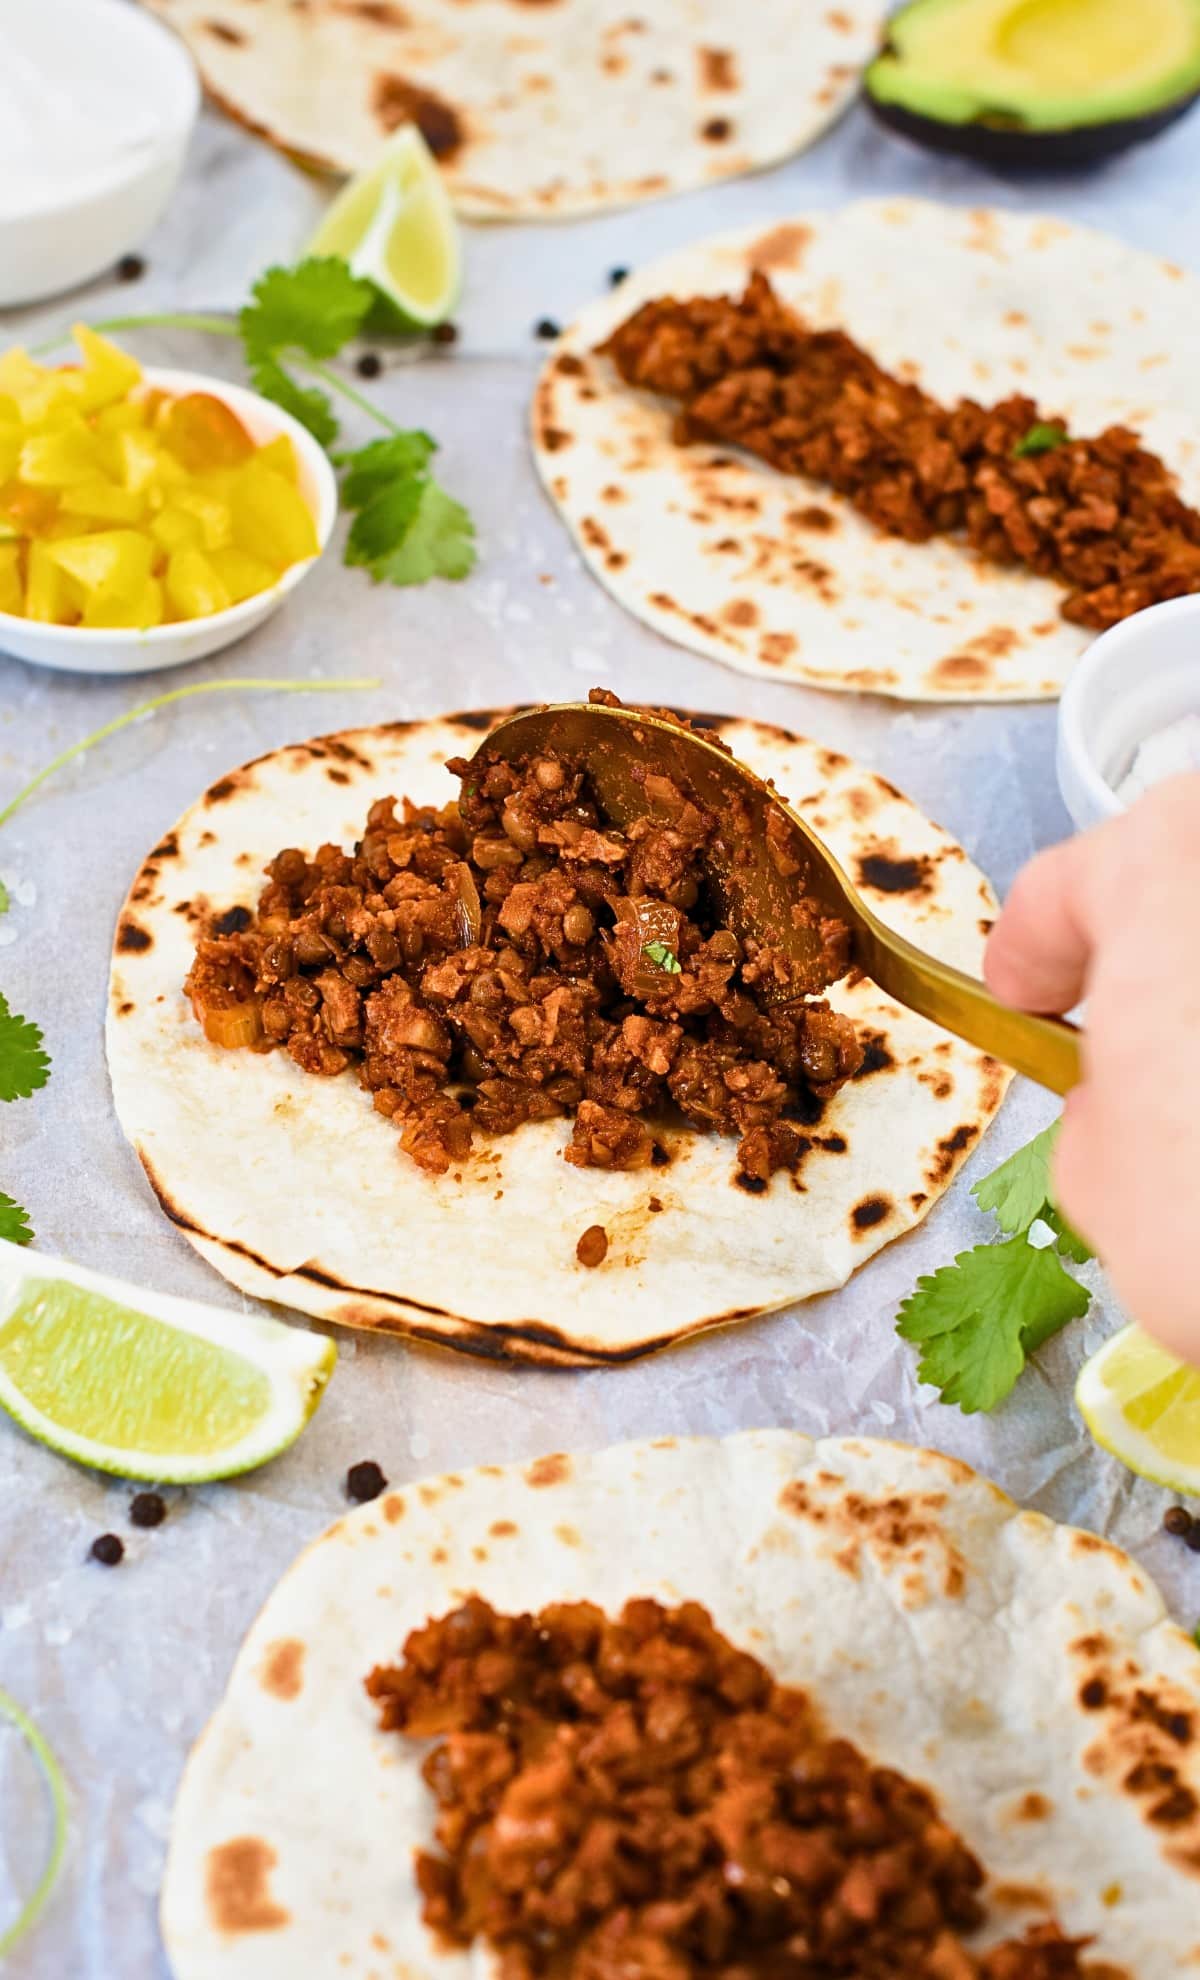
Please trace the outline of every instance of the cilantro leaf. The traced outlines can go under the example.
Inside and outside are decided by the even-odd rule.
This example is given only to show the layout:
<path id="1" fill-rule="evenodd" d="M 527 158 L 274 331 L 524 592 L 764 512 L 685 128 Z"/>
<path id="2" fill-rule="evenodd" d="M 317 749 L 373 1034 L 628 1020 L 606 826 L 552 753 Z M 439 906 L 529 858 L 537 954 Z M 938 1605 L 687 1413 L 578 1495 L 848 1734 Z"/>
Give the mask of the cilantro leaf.
<path id="1" fill-rule="evenodd" d="M 304 387 L 297 383 L 273 355 L 259 354 L 249 360 L 249 373 L 254 389 L 295 417 L 322 446 L 328 448 L 337 438 L 340 427 L 328 395 L 318 387 Z"/>
<path id="2" fill-rule="evenodd" d="M 971 1192 L 982 1210 L 992 1212 L 1003 1231 L 1010 1234 L 1026 1231 L 1052 1200 L 1051 1179 L 1051 1160 L 1060 1125 L 1056 1121 L 1013 1154 L 993 1172 L 976 1183 Z"/>
<path id="3" fill-rule="evenodd" d="M 33 1233 L 27 1214 L 19 1204 L 0 1191 L 0 1238 L 15 1244 L 23 1245 L 32 1242 Z"/>
<path id="4" fill-rule="evenodd" d="M 292 348 L 316 360 L 332 358 L 357 334 L 372 305 L 375 291 L 370 283 L 355 277 L 341 257 L 308 257 L 293 268 L 272 267 L 252 287 L 252 300 L 240 312 L 238 322 L 249 362 Z"/>
<path id="5" fill-rule="evenodd" d="M 364 509 L 380 494 L 395 482 L 412 478 L 420 488 L 437 445 L 429 435 L 417 428 L 370 443 L 338 459 L 347 470 L 342 492 L 345 503 L 352 509 Z"/>
<path id="6" fill-rule="evenodd" d="M 0 1101 L 11 1101 L 28 1097 L 45 1085 L 49 1077 L 50 1060 L 42 1049 L 42 1034 L 36 1025 L 11 1012 L 4 996 L 0 993 Z"/>
<path id="7" fill-rule="evenodd" d="M 10 898 L 4 882 L 0 879 L 0 916 L 8 911 L 10 906 Z"/>
<path id="8" fill-rule="evenodd" d="M 1065 1271 L 1054 1249 L 1034 1249 L 1021 1233 L 995 1245 L 982 1245 L 958 1255 L 954 1263 L 918 1280 L 917 1289 L 902 1306 L 896 1326 L 902 1337 L 921 1346 L 919 1378 L 940 1389 L 943 1403 L 958 1405 L 966 1414 L 991 1409 L 1011 1391 L 1028 1356 L 1071 1320 L 1084 1314 L 1090 1302 L 1090 1293 Z"/>
<path id="9" fill-rule="evenodd" d="M 651 941 L 643 945 L 643 953 L 658 967 L 666 973 L 672 975 L 682 975 L 682 967 L 677 957 L 667 944 L 661 941 Z"/>
<path id="10" fill-rule="evenodd" d="M 1058 422 L 1034 422 L 1012 448 L 1013 456 L 1019 457 L 1034 456 L 1055 449 L 1068 442 L 1070 436 L 1065 428 Z"/>
<path id="11" fill-rule="evenodd" d="M 1052 1202 L 1048 1202 L 1041 1213 L 1044 1220 L 1056 1234 L 1058 1253 L 1078 1264 L 1085 1264 L 1094 1258 L 1095 1254 L 1085 1240 L 1076 1232 L 1063 1215 Z"/>

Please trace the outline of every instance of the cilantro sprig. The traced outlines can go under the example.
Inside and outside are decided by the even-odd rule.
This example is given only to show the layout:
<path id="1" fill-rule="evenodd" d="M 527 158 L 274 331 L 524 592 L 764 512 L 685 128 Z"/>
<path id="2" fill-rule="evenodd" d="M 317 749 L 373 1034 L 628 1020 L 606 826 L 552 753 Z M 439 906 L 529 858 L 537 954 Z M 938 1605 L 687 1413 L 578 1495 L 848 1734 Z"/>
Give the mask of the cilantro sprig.
<path id="1" fill-rule="evenodd" d="M 0 1102 L 10 1102 L 28 1098 L 45 1085 L 50 1075 L 50 1061 L 43 1048 L 42 1033 L 36 1025 L 11 1010 L 4 996 L 0 992 Z M 28 1244 L 34 1236 L 26 1212 L 12 1199 L 0 1191 L 0 1237 L 16 1244 Z"/>
<path id="2" fill-rule="evenodd" d="M 1057 422 L 1034 422 L 1012 448 L 1014 457 L 1029 457 L 1053 450 L 1067 443 L 1070 437 L 1065 427 Z"/>
<path id="3" fill-rule="evenodd" d="M 665 942 L 655 940 L 643 944 L 643 953 L 660 969 L 670 975 L 682 975 L 682 967 L 674 951 Z"/>
<path id="4" fill-rule="evenodd" d="M 475 533 L 468 511 L 439 485 L 429 467 L 437 444 L 424 432 L 404 429 L 329 364 L 378 315 L 379 293 L 373 284 L 354 275 L 343 258 L 309 257 L 292 267 L 271 267 L 259 278 L 235 320 L 209 315 L 162 313 L 108 318 L 93 327 L 107 333 L 154 327 L 190 330 L 239 339 L 253 388 L 297 419 L 329 453 L 343 475 L 343 502 L 357 513 L 346 549 L 345 563 L 366 569 L 373 579 L 407 587 L 437 576 L 456 581 L 468 575 L 476 560 Z M 331 393 L 342 397 L 389 436 L 349 452 L 334 452 L 342 431 Z M 369 484 L 370 501 L 361 495 Z"/>
<path id="5" fill-rule="evenodd" d="M 991 1410 L 1011 1392 L 1029 1357 L 1072 1320 L 1087 1312 L 1091 1293 L 1062 1265 L 1063 1258 L 1084 1264 L 1092 1255 L 1083 1240 L 1072 1230 L 1054 1201 L 1051 1165 L 1059 1123 L 1054 1123 L 972 1188 L 979 1208 L 994 1215 L 1004 1238 L 960 1253 L 953 1263 L 919 1279 L 914 1293 L 903 1303 L 896 1322 L 899 1335 L 919 1347 L 918 1377 L 940 1390 L 942 1401 L 969 1413 Z"/>

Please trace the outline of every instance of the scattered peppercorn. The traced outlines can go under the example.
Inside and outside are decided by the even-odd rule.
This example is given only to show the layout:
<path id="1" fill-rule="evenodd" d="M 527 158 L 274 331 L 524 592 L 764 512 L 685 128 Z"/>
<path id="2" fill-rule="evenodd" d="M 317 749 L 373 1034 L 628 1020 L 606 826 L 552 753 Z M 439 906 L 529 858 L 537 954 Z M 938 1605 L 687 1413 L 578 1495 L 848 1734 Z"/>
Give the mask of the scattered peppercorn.
<path id="1" fill-rule="evenodd" d="M 576 1257 L 583 1266 L 590 1268 L 598 1267 L 607 1255 L 608 1239 L 605 1229 L 599 1225 L 593 1225 L 584 1231 L 577 1244 Z"/>
<path id="2" fill-rule="evenodd" d="M 159 1493 L 152 1491 L 144 1491 L 134 1495 L 130 1503 L 130 1517 L 133 1524 L 141 1528 L 154 1528 L 161 1524 L 166 1517 L 167 1509 L 165 1502 Z"/>
<path id="3" fill-rule="evenodd" d="M 383 368 L 382 361 L 378 354 L 372 351 L 366 351 L 359 356 L 356 362 L 357 374 L 365 379 L 375 379 L 381 374 Z"/>
<path id="4" fill-rule="evenodd" d="M 444 345 L 453 345 L 458 339 L 459 333 L 457 325 L 450 321 L 443 321 L 433 326 L 431 334 L 432 340 L 435 344 Z"/>
<path id="5" fill-rule="evenodd" d="M 117 1535 L 110 1533 L 99 1535 L 93 1542 L 90 1551 L 94 1559 L 107 1567 L 113 1567 L 120 1563 L 124 1555 L 124 1544 Z"/>
<path id="6" fill-rule="evenodd" d="M 1182 1505 L 1176 1505 L 1169 1508 L 1164 1516 L 1163 1524 L 1167 1532 L 1178 1537 L 1188 1537 L 1194 1523 L 1191 1514 Z"/>
<path id="7" fill-rule="evenodd" d="M 629 272 L 627 267 L 615 267 L 610 270 L 609 277 L 610 286 L 617 287 L 627 279 Z"/>
<path id="8" fill-rule="evenodd" d="M 143 257 L 134 253 L 127 253 L 120 258 L 116 265 L 115 272 L 117 279 L 124 283 L 131 283 L 140 280 L 146 272 L 146 263 Z"/>
<path id="9" fill-rule="evenodd" d="M 547 317 L 539 320 L 536 324 L 534 334 L 538 339 L 548 341 L 557 339 L 561 333 L 560 326 L 552 319 Z"/>
<path id="10" fill-rule="evenodd" d="M 346 1492 L 351 1499 L 359 1503 L 365 1503 L 376 1498 L 386 1489 L 388 1482 L 379 1464 L 369 1460 L 354 1464 L 349 1468 L 346 1478 Z"/>

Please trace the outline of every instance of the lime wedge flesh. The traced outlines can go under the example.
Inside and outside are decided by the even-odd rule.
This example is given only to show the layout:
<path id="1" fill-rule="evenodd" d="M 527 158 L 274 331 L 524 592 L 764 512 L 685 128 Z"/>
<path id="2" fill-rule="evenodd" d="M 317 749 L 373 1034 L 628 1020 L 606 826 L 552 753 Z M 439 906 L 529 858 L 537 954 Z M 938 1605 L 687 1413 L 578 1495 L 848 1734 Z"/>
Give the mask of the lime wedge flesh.
<path id="1" fill-rule="evenodd" d="M 1076 1400 L 1088 1428 L 1099 1443 L 1137 1473 L 1184 1493 L 1200 1496 L 1200 1369 L 1182 1363 L 1133 1325 L 1119 1332 L 1083 1366 L 1076 1387 Z"/>
<path id="2" fill-rule="evenodd" d="M 0 1403 L 32 1435 L 65 1455 L 104 1471 L 167 1482 L 187 1482 L 228 1476 L 261 1463 L 292 1443 L 317 1406 L 337 1357 L 332 1341 L 273 1321 L 142 1294 L 113 1280 L 100 1285 L 66 1265 L 46 1274 L 51 1261 L 30 1259 L 28 1269 L 9 1269 L 7 1257 L 16 1247 L 0 1246 Z"/>
<path id="3" fill-rule="evenodd" d="M 422 329 L 445 319 L 457 302 L 461 273 L 461 255 L 455 218 L 432 155 L 416 127 L 406 127 L 391 140 L 376 163 L 354 179 L 334 201 L 308 246 L 310 255 L 343 257 L 356 275 L 375 283 L 404 324 Z"/>

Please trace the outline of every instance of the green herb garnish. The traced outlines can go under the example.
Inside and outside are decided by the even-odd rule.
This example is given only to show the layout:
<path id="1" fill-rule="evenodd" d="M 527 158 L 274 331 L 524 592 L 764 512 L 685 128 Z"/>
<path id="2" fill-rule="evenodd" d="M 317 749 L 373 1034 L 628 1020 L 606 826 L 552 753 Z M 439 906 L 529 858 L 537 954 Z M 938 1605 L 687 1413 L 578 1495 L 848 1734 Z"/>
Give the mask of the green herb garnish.
<path id="1" fill-rule="evenodd" d="M 1013 455 L 1017 457 L 1035 456 L 1057 448 L 1068 442 L 1070 437 L 1067 431 L 1061 424 L 1054 422 L 1034 422 L 1012 449 Z"/>
<path id="2" fill-rule="evenodd" d="M 0 1103 L 28 1098 L 45 1085 L 50 1075 L 50 1061 L 44 1050 L 42 1033 L 35 1024 L 11 1011 L 6 999 L 0 993 Z M 0 1237 L 17 1244 L 29 1244 L 33 1235 L 26 1211 L 12 1199 L 0 1191 Z"/>
<path id="3" fill-rule="evenodd" d="M 1056 1122 L 972 1188 L 979 1206 L 994 1215 L 1006 1239 L 980 1245 L 958 1255 L 953 1264 L 921 1278 L 897 1317 L 897 1332 L 920 1347 L 919 1378 L 941 1390 L 942 1401 L 970 1413 L 993 1408 L 1010 1393 L 1030 1354 L 1088 1308 L 1091 1294 L 1062 1266 L 1063 1257 L 1082 1264 L 1092 1255 L 1084 1242 L 1070 1227 L 1053 1201 L 1051 1163 L 1058 1127 Z"/>
<path id="4" fill-rule="evenodd" d="M 296 418 L 327 451 L 336 444 L 341 429 L 330 392 L 337 393 L 388 433 L 389 438 L 331 457 L 344 474 L 343 501 L 358 512 L 344 553 L 347 565 L 366 567 L 373 579 L 408 587 L 438 576 L 453 580 L 464 578 L 476 563 L 474 527 L 466 510 L 439 486 L 428 467 L 436 446 L 426 433 L 403 429 L 329 364 L 362 329 L 381 296 L 373 284 L 355 276 L 343 258 L 308 257 L 293 267 L 271 267 L 260 277 L 236 320 L 207 315 L 164 313 L 109 318 L 93 326 L 105 334 L 140 328 L 175 328 L 240 339 L 253 388 Z M 303 383 L 297 372 L 318 383 Z"/>
<path id="5" fill-rule="evenodd" d="M 682 967 L 676 955 L 668 945 L 658 940 L 643 944 L 643 953 L 659 968 L 669 975 L 682 975 Z"/>

